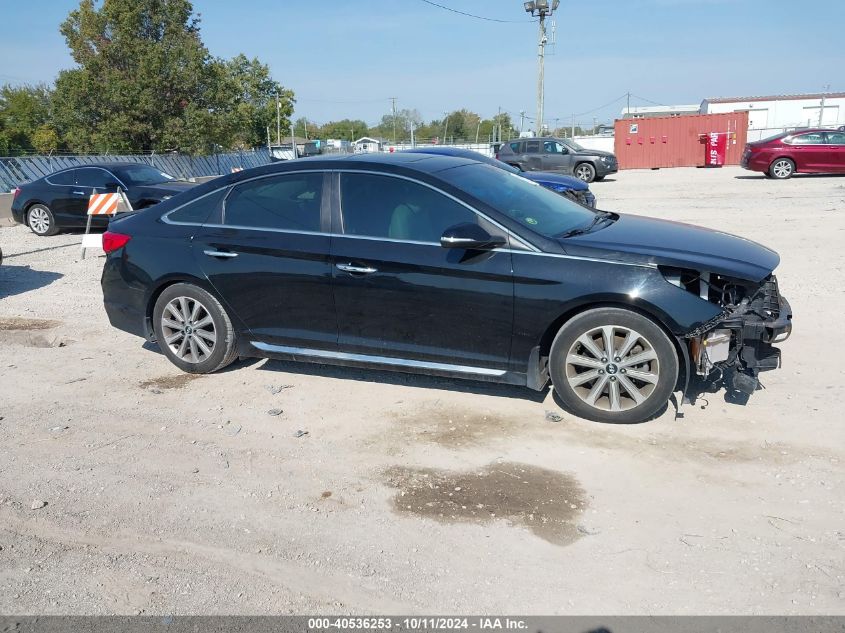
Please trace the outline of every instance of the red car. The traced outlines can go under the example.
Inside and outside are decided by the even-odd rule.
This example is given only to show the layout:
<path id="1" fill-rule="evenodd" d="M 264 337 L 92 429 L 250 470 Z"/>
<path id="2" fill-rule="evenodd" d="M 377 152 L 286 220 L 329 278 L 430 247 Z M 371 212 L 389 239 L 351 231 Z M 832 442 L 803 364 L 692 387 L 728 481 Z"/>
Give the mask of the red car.
<path id="1" fill-rule="evenodd" d="M 845 173 L 845 131 L 824 129 L 812 129 L 782 133 L 769 138 L 747 144 L 741 160 L 741 166 L 746 169 L 762 172 L 775 179 L 788 179 L 795 173 Z"/>

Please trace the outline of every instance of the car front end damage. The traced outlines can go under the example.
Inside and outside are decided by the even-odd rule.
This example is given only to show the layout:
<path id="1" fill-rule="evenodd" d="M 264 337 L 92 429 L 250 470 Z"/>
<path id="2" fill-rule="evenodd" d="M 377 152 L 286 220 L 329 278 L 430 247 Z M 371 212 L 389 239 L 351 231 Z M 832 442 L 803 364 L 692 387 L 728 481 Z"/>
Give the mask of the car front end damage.
<path id="1" fill-rule="evenodd" d="M 664 277 L 670 282 L 722 308 L 720 314 L 678 338 L 687 359 L 690 373 L 706 378 L 716 373 L 723 377 L 728 388 L 749 395 L 759 387 L 758 373 L 779 368 L 781 364 L 781 351 L 773 344 L 785 341 L 792 332 L 792 312 L 788 301 L 780 294 L 777 279 L 773 273 L 756 283 L 717 274 L 676 268 L 661 267 Z"/>

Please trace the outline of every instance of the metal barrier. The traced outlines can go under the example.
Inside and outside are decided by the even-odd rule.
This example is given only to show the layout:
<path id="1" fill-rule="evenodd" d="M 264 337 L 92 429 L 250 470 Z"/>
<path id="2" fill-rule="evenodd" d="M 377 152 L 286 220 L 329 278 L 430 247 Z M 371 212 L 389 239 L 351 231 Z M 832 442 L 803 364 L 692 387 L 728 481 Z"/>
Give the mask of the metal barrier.
<path id="1" fill-rule="evenodd" d="M 151 165 L 178 178 L 185 178 L 219 175 L 229 173 L 235 168 L 245 169 L 270 164 L 270 155 L 265 147 L 253 150 L 197 156 L 181 154 L 80 155 L 36 155 L 13 157 L 0 157 L 0 190 L 7 192 L 22 184 L 39 178 L 64 168 L 106 162 L 137 162 Z"/>

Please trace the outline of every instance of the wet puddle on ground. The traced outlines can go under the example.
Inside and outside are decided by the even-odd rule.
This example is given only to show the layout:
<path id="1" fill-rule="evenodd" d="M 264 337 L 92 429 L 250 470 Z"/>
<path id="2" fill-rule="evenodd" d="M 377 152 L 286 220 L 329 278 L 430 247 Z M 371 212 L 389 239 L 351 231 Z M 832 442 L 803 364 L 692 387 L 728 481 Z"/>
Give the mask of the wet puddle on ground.
<path id="1" fill-rule="evenodd" d="M 36 319 L 16 317 L 4 317 L 0 319 L 0 331 L 28 331 L 52 329 L 61 325 L 60 321 L 44 319 Z"/>
<path id="2" fill-rule="evenodd" d="M 502 520 L 525 527 L 539 537 L 554 544 L 565 545 L 577 539 L 579 535 L 575 522 L 587 505 L 586 496 L 578 481 L 570 475 L 525 464 L 504 462 L 490 464 L 481 468 L 467 471 L 449 471 L 421 468 L 394 467 L 385 472 L 388 484 L 398 490 L 393 500 L 394 510 L 401 514 L 408 514 L 448 523 L 461 522 L 476 522 L 480 523 Z"/>
<path id="3" fill-rule="evenodd" d="M 178 389 L 183 388 L 189 383 L 201 377 L 201 375 L 188 373 L 170 376 L 162 376 L 155 378 L 141 381 L 138 386 L 145 389 Z"/>

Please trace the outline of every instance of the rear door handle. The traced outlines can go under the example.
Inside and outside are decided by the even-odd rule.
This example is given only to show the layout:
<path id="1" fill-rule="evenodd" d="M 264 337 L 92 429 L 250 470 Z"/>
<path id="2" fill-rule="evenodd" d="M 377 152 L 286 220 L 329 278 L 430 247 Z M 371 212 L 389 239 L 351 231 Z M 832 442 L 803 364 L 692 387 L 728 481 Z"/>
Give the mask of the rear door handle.
<path id="1" fill-rule="evenodd" d="M 367 274 L 371 274 L 377 272 L 378 269 L 373 267 L 367 267 L 355 266 L 351 264 L 345 264 L 337 263 L 336 268 L 342 271 L 350 273 Z"/>
<path id="2" fill-rule="evenodd" d="M 238 254 L 233 252 L 222 251 L 212 250 L 203 250 L 204 254 L 208 256 L 219 258 L 233 258 L 238 256 Z"/>
<path id="3" fill-rule="evenodd" d="M 72 191 L 71 193 L 75 195 L 84 195 L 87 193 L 84 191 Z"/>

